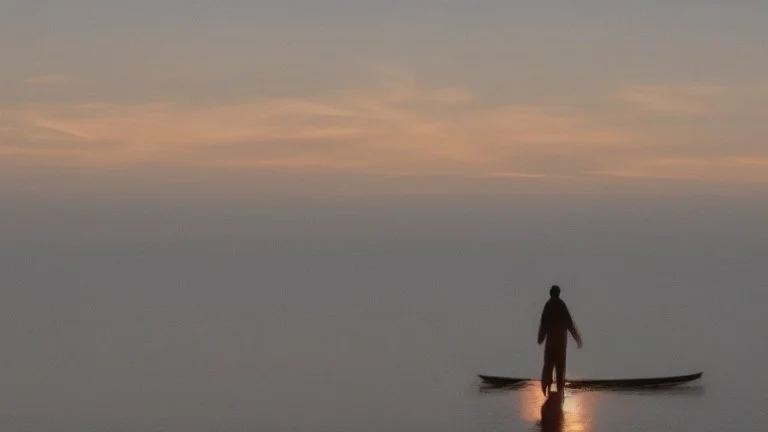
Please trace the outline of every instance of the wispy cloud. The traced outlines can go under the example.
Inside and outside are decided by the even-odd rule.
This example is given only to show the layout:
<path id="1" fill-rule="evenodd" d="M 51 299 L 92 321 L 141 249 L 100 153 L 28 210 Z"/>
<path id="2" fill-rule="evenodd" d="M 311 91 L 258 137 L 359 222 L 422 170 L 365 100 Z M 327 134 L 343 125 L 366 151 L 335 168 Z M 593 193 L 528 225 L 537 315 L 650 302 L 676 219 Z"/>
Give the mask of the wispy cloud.
<path id="1" fill-rule="evenodd" d="M 671 86 L 648 85 L 630 87 L 619 91 L 616 96 L 620 100 L 631 104 L 640 109 L 654 113 L 681 116 L 688 116 L 701 115 L 709 112 L 715 107 L 719 97 L 727 94 L 730 90 L 727 86 L 715 85 L 693 85 Z"/>
<path id="2" fill-rule="evenodd" d="M 687 180 L 702 180 L 750 182 L 768 183 L 768 156 L 761 156 L 745 157 L 732 156 L 719 158 L 705 157 L 652 157 L 638 161 L 626 161 L 613 169 L 593 171 L 592 174 L 615 177 L 632 178 L 649 178 Z"/>
<path id="3" fill-rule="evenodd" d="M 701 141 L 701 134 L 680 135 L 686 131 L 659 129 L 648 131 L 642 124 L 620 125 L 609 115 L 568 107 L 509 104 L 490 105 L 463 87 L 426 87 L 406 73 L 391 73 L 365 86 L 322 97 L 260 99 L 228 104 L 186 104 L 170 102 L 135 103 L 39 104 L 0 109 L 0 157 L 70 166 L 159 165 L 167 166 L 301 170 L 317 169 L 404 177 L 415 176 L 452 176 L 456 178 L 513 179 L 616 177 L 766 181 L 768 153 L 746 147 L 714 152 L 697 148 L 697 144 L 711 147 L 713 143 Z M 724 86 L 636 86 L 623 91 L 619 98 L 651 112 L 687 116 L 705 113 L 714 99 L 733 91 Z"/>
<path id="4" fill-rule="evenodd" d="M 395 75 L 364 88 L 346 91 L 325 98 L 305 99 L 271 99 L 224 105 L 187 105 L 174 103 L 47 105 L 35 105 L 9 111 L 5 117 L 14 119 L 15 152 L 38 141 L 40 131 L 78 139 L 81 143 L 97 143 L 106 163 L 116 160 L 139 163 L 157 162 L 186 165 L 249 166 L 311 166 L 348 169 L 370 172 L 443 173 L 499 176 L 503 173 L 537 176 L 547 172 L 530 172 L 524 160 L 532 155 L 543 157 L 555 155 L 578 158 L 582 150 L 630 145 L 638 140 L 634 134 L 591 117 L 566 109 L 517 105 L 486 106 L 476 102 L 471 92 L 461 88 L 427 88 L 420 86 L 409 75 Z M 93 153 L 93 145 L 74 145 L 66 141 L 81 161 L 84 152 Z"/>
<path id="5" fill-rule="evenodd" d="M 74 81 L 72 78 L 65 75 L 57 74 L 45 74 L 43 75 L 32 76 L 24 79 L 23 83 L 30 85 L 40 85 L 44 86 L 63 85 L 72 83 Z"/>

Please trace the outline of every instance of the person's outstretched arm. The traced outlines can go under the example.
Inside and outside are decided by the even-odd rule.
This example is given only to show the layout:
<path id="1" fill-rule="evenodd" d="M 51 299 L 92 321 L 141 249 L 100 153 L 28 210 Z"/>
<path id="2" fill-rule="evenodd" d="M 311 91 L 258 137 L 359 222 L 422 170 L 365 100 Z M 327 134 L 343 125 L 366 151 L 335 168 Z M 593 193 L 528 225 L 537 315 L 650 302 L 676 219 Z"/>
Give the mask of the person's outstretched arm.
<path id="1" fill-rule="evenodd" d="M 578 347 L 581 348 L 583 343 L 579 332 L 575 324 L 569 311 L 566 305 L 567 320 L 568 326 L 568 330 L 576 342 Z"/>

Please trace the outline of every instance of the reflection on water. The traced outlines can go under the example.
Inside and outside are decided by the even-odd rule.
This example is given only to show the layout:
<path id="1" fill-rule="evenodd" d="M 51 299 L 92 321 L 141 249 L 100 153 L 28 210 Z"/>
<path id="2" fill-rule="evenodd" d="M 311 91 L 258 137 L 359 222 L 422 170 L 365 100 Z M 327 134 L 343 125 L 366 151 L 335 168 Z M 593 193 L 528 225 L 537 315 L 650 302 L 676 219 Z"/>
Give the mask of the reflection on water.
<path id="1" fill-rule="evenodd" d="M 597 428 L 599 400 L 617 394 L 666 398 L 673 397 L 700 398 L 706 393 L 703 386 L 687 386 L 664 388 L 626 389 L 618 389 L 594 391 L 586 390 L 566 390 L 564 399 L 559 398 L 556 392 L 548 399 L 542 394 L 538 381 L 525 384 L 510 386 L 480 386 L 480 392 L 489 395 L 495 395 L 494 400 L 501 404 L 501 417 L 520 415 L 519 419 L 528 424 L 536 431 L 552 432 L 591 432 Z M 508 430 L 503 427 L 499 428 L 495 424 L 488 430 Z M 516 407 L 515 414 L 509 412 Z"/>
<path id="2" fill-rule="evenodd" d="M 520 412 L 524 420 L 539 426 L 542 431 L 573 432 L 587 432 L 592 430 L 591 425 L 594 397 L 588 393 L 575 393 L 566 391 L 564 400 L 558 393 L 553 393 L 549 398 L 545 397 L 537 386 L 529 385 L 520 390 Z"/>

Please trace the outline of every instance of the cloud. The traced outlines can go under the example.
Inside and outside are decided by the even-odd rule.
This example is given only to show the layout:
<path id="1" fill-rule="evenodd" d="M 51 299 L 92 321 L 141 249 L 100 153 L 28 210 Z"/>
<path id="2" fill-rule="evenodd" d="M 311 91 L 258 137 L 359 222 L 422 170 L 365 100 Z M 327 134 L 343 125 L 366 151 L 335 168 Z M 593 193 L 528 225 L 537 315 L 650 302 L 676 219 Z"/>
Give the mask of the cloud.
<path id="1" fill-rule="evenodd" d="M 624 89 L 616 94 L 617 99 L 629 103 L 642 110 L 655 113 L 679 116 L 694 116 L 706 114 L 715 108 L 719 97 L 726 95 L 731 91 L 728 87 L 717 85 L 693 85 L 671 86 L 635 86 Z"/>
<path id="2" fill-rule="evenodd" d="M 26 78 L 23 82 L 26 84 L 31 85 L 51 86 L 58 85 L 63 85 L 72 83 L 74 81 L 69 77 L 64 75 L 56 74 L 46 74 Z"/>
<path id="3" fill-rule="evenodd" d="M 763 183 L 768 182 L 768 157 L 759 156 L 745 157 L 732 156 L 716 158 L 706 157 L 653 157 L 637 161 L 628 161 L 612 170 L 592 171 L 593 174 L 606 176 L 628 178 L 651 178 L 677 180 L 706 180 L 738 182 L 750 182 Z"/>
<path id="4" fill-rule="evenodd" d="M 403 73 L 390 73 L 368 85 L 321 97 L 258 99 L 226 104 L 186 104 L 170 102 L 125 103 L 37 104 L 0 109 L 0 157 L 31 163 L 78 167 L 143 166 L 232 169 L 322 170 L 406 177 L 442 176 L 500 180 L 556 178 L 617 177 L 766 181 L 768 154 L 745 145 L 716 152 L 706 149 L 714 145 L 696 132 L 643 127 L 648 123 L 620 124 L 608 113 L 600 114 L 572 107 L 544 106 L 512 103 L 489 105 L 465 88 L 420 85 L 414 77 Z M 705 114 L 709 101 L 732 90 L 719 86 L 642 86 L 629 88 L 621 96 L 639 107 L 660 113 L 689 116 Z M 723 127 L 721 135 L 731 130 Z"/>
<path id="5" fill-rule="evenodd" d="M 409 75 L 390 75 L 384 80 L 363 88 L 346 91 L 322 98 L 264 99 L 234 104 L 210 105 L 190 105 L 167 102 L 132 104 L 97 103 L 70 105 L 31 105 L 7 111 L 7 118 L 14 118 L 12 145 L 5 144 L 5 152 L 28 153 L 32 147 L 41 155 L 59 139 L 55 157 L 67 162 L 62 149 L 71 149 L 71 163 L 103 159 L 103 163 L 157 163 L 183 165 L 234 167 L 315 167 L 373 172 L 472 175 L 540 176 L 547 174 L 548 169 L 531 172 L 523 161 L 532 155 L 543 157 L 555 155 L 578 158 L 581 151 L 626 146 L 637 140 L 634 134 L 588 116 L 569 110 L 521 105 L 486 106 L 478 103 L 469 90 L 453 87 L 431 88 L 420 86 Z M 49 138 L 40 137 L 43 130 Z"/>

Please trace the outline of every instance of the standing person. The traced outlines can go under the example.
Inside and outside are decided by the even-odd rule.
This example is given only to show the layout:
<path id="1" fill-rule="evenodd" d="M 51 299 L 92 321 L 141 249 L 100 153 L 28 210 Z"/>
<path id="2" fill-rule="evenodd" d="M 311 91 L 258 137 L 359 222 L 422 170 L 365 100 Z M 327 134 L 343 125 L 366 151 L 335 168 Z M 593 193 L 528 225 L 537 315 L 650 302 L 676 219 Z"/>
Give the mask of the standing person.
<path id="1" fill-rule="evenodd" d="M 550 290 L 550 298 L 545 305 L 541 317 L 541 321 L 538 334 L 538 344 L 542 344 L 546 340 L 543 371 L 542 372 L 542 391 L 546 397 L 552 382 L 553 368 L 556 374 L 557 390 L 561 395 L 564 389 L 566 362 L 567 332 L 571 334 L 580 349 L 582 345 L 582 340 L 566 305 L 560 298 L 560 287 L 554 284 Z"/>

